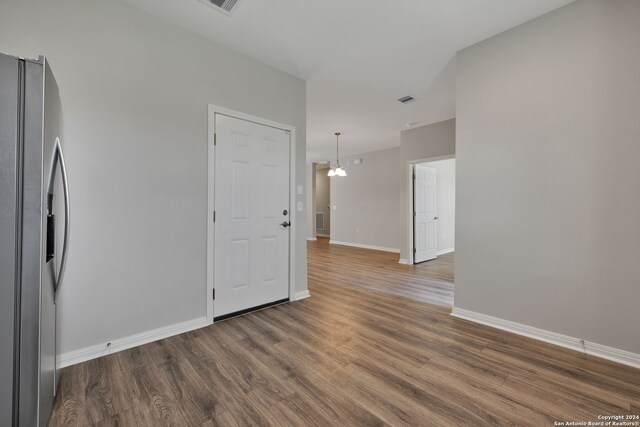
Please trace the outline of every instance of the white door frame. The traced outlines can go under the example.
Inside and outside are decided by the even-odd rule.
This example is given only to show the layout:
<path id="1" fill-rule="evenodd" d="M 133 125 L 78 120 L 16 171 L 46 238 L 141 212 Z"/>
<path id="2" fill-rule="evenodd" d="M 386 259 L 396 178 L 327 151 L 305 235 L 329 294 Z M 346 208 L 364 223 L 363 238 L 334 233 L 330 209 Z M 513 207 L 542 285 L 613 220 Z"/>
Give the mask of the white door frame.
<path id="1" fill-rule="evenodd" d="M 408 189 L 407 194 L 407 229 L 408 237 L 407 241 L 408 245 L 407 250 L 407 262 L 410 266 L 414 264 L 414 256 L 413 252 L 414 242 L 414 231 L 413 208 L 414 191 L 413 176 L 414 167 L 416 164 L 433 162 L 443 160 L 455 159 L 455 154 L 449 155 L 407 161 L 406 166 L 406 188 Z"/>
<path id="2" fill-rule="evenodd" d="M 209 324 L 213 323 L 214 314 L 213 291 L 215 287 L 214 278 L 215 240 L 215 229 L 213 221 L 213 213 L 215 209 L 214 191 L 215 187 L 215 152 L 214 148 L 215 128 L 215 115 L 220 114 L 283 130 L 289 132 L 290 138 L 289 165 L 290 176 L 289 208 L 291 225 L 289 231 L 289 301 L 295 301 L 295 268 L 297 255 L 295 247 L 297 228 L 297 218 L 299 214 L 292 204 L 296 202 L 296 190 L 295 167 L 296 127 L 273 121 L 209 104 L 208 109 L 208 138 L 207 142 L 208 152 L 208 197 L 207 220 L 207 266 L 206 305 L 207 320 Z"/>

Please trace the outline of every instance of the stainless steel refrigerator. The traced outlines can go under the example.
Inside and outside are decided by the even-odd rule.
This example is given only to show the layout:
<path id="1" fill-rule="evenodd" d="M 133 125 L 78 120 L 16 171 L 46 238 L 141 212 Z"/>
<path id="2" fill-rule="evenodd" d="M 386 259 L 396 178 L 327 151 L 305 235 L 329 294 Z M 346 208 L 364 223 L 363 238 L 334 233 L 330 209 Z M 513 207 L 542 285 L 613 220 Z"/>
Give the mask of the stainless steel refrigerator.
<path id="1" fill-rule="evenodd" d="M 65 164 L 61 146 L 62 114 L 58 88 L 46 59 L 30 60 L 0 54 L 0 426 L 46 426 L 57 387 L 56 358 L 56 296 L 61 286 L 66 263 L 69 234 L 69 198 Z"/>

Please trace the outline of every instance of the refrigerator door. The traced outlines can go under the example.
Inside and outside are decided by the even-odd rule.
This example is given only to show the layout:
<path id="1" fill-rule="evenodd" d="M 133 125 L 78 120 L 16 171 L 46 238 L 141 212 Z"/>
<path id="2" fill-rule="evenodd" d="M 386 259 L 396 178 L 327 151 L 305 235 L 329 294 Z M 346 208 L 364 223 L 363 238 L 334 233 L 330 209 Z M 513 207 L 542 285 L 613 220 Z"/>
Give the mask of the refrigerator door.
<path id="1" fill-rule="evenodd" d="M 55 287 L 58 255 L 55 250 L 52 256 L 47 256 L 47 241 L 53 237 L 53 247 L 58 237 L 55 228 L 49 225 L 56 220 L 49 217 L 49 205 L 53 213 L 62 203 L 57 193 L 50 199 L 48 192 L 56 138 L 62 139 L 60 133 L 62 120 L 58 88 L 44 58 L 38 61 L 25 61 L 24 146 L 23 175 L 22 277 L 21 304 L 19 412 L 19 425 L 46 426 L 57 385 L 55 374 L 56 327 Z"/>
<path id="2" fill-rule="evenodd" d="M 66 180 L 66 169 L 62 152 L 62 110 L 58 87 L 48 63 L 44 62 L 44 123 L 43 144 L 44 162 L 43 203 L 45 207 L 42 220 L 42 242 L 41 263 L 43 270 L 41 286 L 41 317 L 40 328 L 41 332 L 40 355 L 41 362 L 40 373 L 40 426 L 46 427 L 58 383 L 58 377 L 56 367 L 56 290 L 60 287 L 66 261 L 69 228 L 68 219 L 68 186 Z M 52 237 L 53 243 L 53 258 L 48 257 L 46 243 L 49 239 L 49 214 L 55 219 L 55 230 Z"/>
<path id="3" fill-rule="evenodd" d="M 14 390 L 17 386 L 18 377 L 14 375 L 18 358 L 16 310 L 18 292 L 20 280 L 18 267 L 20 256 L 18 234 L 20 215 L 18 202 L 20 197 L 18 177 L 19 173 L 19 109 L 21 89 L 20 74 L 21 68 L 20 61 L 13 57 L 0 54 L 0 273 L 0 379 L 0 426 L 10 426 L 14 424 L 15 411 L 17 402 L 14 398 Z"/>

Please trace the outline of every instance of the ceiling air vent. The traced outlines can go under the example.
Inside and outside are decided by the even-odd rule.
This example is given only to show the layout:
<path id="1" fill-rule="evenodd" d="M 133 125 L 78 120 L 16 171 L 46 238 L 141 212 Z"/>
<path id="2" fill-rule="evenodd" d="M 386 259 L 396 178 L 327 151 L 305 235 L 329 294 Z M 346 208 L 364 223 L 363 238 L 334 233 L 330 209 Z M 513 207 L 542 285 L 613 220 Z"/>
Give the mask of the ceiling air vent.
<path id="1" fill-rule="evenodd" d="M 231 15 L 234 10 L 241 1 L 242 0 L 200 0 L 200 1 L 229 16 Z"/>
<path id="2" fill-rule="evenodd" d="M 411 96 L 406 96 L 399 99 L 398 100 L 399 102 L 403 104 L 407 104 L 412 102 L 415 101 L 415 98 Z"/>

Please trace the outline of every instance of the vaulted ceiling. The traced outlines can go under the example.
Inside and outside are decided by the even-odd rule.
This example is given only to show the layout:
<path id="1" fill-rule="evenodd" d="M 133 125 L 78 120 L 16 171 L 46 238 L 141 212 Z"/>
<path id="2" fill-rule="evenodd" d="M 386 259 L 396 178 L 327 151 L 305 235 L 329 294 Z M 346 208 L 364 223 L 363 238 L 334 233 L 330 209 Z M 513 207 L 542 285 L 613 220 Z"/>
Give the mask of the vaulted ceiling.
<path id="1" fill-rule="evenodd" d="M 241 0 L 230 18 L 197 0 L 121 0 L 126 3 L 307 81 L 307 161 L 330 160 L 335 148 L 334 131 L 341 131 L 341 152 L 346 155 L 399 146 L 401 132 L 408 124 L 421 125 L 455 117 L 455 55 L 457 51 L 567 4 L 574 0 Z M 414 96 L 417 101 L 402 105 L 396 100 L 406 95 Z"/>

